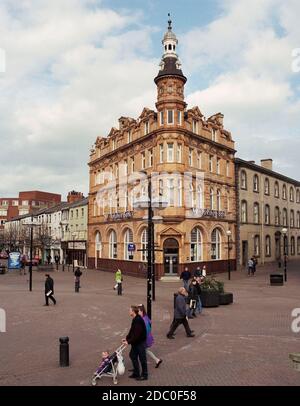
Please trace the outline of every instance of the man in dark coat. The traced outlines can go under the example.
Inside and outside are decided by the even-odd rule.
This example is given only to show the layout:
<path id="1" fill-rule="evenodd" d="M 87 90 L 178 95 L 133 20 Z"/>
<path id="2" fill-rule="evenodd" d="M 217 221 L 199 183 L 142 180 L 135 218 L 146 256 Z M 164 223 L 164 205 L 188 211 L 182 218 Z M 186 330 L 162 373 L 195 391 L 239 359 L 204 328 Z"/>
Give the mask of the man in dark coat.
<path id="1" fill-rule="evenodd" d="M 133 365 L 133 372 L 130 378 L 134 378 L 140 381 L 148 379 L 148 374 L 146 352 L 146 341 L 147 337 L 146 326 L 144 321 L 142 317 L 138 314 L 139 310 L 137 306 L 130 306 L 130 315 L 132 318 L 132 322 L 130 330 L 127 336 L 122 342 L 131 345 L 131 350 L 129 355 Z M 140 371 L 139 360 L 142 368 L 142 373 L 140 376 Z"/>
<path id="2" fill-rule="evenodd" d="M 187 266 L 184 271 L 183 271 L 180 276 L 180 279 L 184 280 L 183 281 L 184 288 L 185 288 L 187 292 L 188 290 L 188 285 L 189 281 L 191 278 L 191 273 L 188 269 Z"/>
<path id="3" fill-rule="evenodd" d="M 186 332 L 187 337 L 194 337 L 193 331 L 190 329 L 187 318 L 186 313 L 186 298 L 188 294 L 185 289 L 183 287 L 178 290 L 178 294 L 175 301 L 174 318 L 174 319 L 167 334 L 167 338 L 172 339 L 174 339 L 174 333 L 179 325 L 183 324 L 184 327 Z"/>
<path id="4" fill-rule="evenodd" d="M 56 300 L 53 295 L 54 295 L 54 280 L 49 276 L 51 275 L 47 274 L 44 276 L 46 277 L 45 284 L 45 299 L 46 301 L 45 306 L 48 306 L 49 304 L 49 298 L 51 299 L 55 306 L 56 302 Z"/>

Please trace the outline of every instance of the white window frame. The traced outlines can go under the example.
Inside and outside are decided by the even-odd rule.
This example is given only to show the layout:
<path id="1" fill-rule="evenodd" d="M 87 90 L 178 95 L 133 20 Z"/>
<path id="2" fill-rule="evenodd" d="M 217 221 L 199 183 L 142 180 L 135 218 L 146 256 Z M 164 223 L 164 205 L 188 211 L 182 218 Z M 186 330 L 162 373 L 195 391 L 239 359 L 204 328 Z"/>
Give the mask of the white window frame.
<path id="1" fill-rule="evenodd" d="M 164 124 L 164 110 L 160 111 L 160 126 L 163 126 Z"/>
<path id="2" fill-rule="evenodd" d="M 178 159 L 176 159 L 178 163 L 182 163 L 182 144 L 178 143 L 177 144 L 177 149 L 176 151 L 177 156 L 176 158 Z"/>
<path id="3" fill-rule="evenodd" d="M 174 123 L 174 110 L 172 109 L 168 109 L 167 112 L 167 124 L 169 125 L 173 125 Z M 170 118 L 172 118 L 171 122 L 170 119 Z"/>
<path id="4" fill-rule="evenodd" d="M 162 163 L 164 162 L 164 144 L 159 144 L 159 162 Z"/>
<path id="5" fill-rule="evenodd" d="M 191 148 L 189 148 L 189 166 L 193 167 L 193 149 Z"/>
<path id="6" fill-rule="evenodd" d="M 174 161 L 174 144 L 173 142 L 171 143 L 167 143 L 167 162 L 169 163 L 173 163 Z"/>

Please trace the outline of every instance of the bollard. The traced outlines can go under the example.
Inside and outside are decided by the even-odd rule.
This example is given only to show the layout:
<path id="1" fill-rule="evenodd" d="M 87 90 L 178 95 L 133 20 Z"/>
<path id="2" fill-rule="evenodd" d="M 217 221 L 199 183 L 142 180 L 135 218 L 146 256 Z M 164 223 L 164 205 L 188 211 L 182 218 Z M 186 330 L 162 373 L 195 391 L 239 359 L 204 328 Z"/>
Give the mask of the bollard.
<path id="1" fill-rule="evenodd" d="M 69 365 L 69 337 L 61 337 L 59 338 L 60 346 L 60 367 L 68 367 Z"/>
<path id="2" fill-rule="evenodd" d="M 62 269 L 63 273 L 65 270 L 65 264 L 63 262 Z"/>

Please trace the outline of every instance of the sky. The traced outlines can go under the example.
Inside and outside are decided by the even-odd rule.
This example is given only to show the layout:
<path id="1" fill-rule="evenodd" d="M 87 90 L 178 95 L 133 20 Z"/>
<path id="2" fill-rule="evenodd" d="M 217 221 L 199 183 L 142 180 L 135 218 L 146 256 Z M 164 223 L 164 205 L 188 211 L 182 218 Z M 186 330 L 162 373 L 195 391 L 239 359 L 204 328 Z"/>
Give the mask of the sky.
<path id="1" fill-rule="evenodd" d="M 273 158 L 275 170 L 300 181 L 300 20 L 300 2 L 295 0 L 120 0 L 14 0 L 0 0 L 0 197 L 16 197 L 21 190 L 39 190 L 61 193 L 65 199 L 67 192 L 74 189 L 88 194 L 89 173 L 87 164 L 90 150 L 97 136 L 106 136 L 112 127 L 118 125 L 119 116 L 138 117 L 145 106 L 155 109 L 156 89 L 153 79 L 157 74 L 162 52 L 161 40 L 166 30 L 169 11 L 173 21 L 173 29 L 179 40 L 178 52 L 184 73 L 188 79 L 185 93 L 189 108 L 198 105 L 205 117 L 221 111 L 225 116 L 224 124 L 236 141 L 237 157 L 258 162 L 265 158 Z"/>

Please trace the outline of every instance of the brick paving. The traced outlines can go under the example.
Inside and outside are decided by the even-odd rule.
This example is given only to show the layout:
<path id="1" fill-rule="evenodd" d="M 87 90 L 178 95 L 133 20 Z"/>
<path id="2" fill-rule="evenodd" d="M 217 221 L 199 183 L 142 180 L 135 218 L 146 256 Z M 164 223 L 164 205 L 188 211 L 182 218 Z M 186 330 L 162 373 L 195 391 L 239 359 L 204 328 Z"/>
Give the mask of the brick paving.
<path id="1" fill-rule="evenodd" d="M 153 363 L 149 359 L 149 379 L 146 385 L 300 385 L 300 373 L 294 370 L 288 357 L 290 352 L 300 352 L 300 335 L 291 331 L 291 310 L 300 306 L 299 290 L 300 282 L 299 262 L 289 263 L 288 282 L 284 287 L 271 287 L 269 283 L 270 266 L 263 269 L 259 268 L 255 277 L 247 277 L 246 272 L 234 272 L 231 281 L 226 281 L 226 274 L 218 277 L 225 282 L 225 289 L 234 293 L 234 304 L 211 309 L 204 309 L 203 313 L 190 323 L 196 335 L 193 339 L 187 339 L 181 326 L 177 331 L 175 340 L 167 340 L 165 336 L 173 315 L 173 294 L 181 283 L 157 282 L 156 300 L 153 306 L 153 330 L 155 338 L 154 352 L 164 360 L 159 369 L 154 369 Z M 103 349 L 115 350 L 126 333 L 131 321 L 128 314 L 130 304 L 146 302 L 146 280 L 124 276 L 124 296 L 118 297 L 113 289 L 113 274 L 89 270 L 82 276 L 82 288 L 79 294 L 74 293 L 73 272 L 54 272 L 55 286 L 55 296 L 58 302 L 57 306 L 43 307 L 44 273 L 34 272 L 33 292 L 28 291 L 27 276 L 21 276 L 15 272 L 0 276 L 0 307 L 7 311 L 7 333 L 0 333 L 0 385 L 90 385 L 92 374 L 96 367 Z M 58 338 L 66 335 L 70 337 L 70 368 L 58 367 Z M 127 373 L 118 379 L 121 385 L 142 385 L 129 379 Z M 112 385 L 112 381 L 107 378 L 97 385 Z M 127 351 L 125 355 L 126 366 L 131 367 Z"/>

